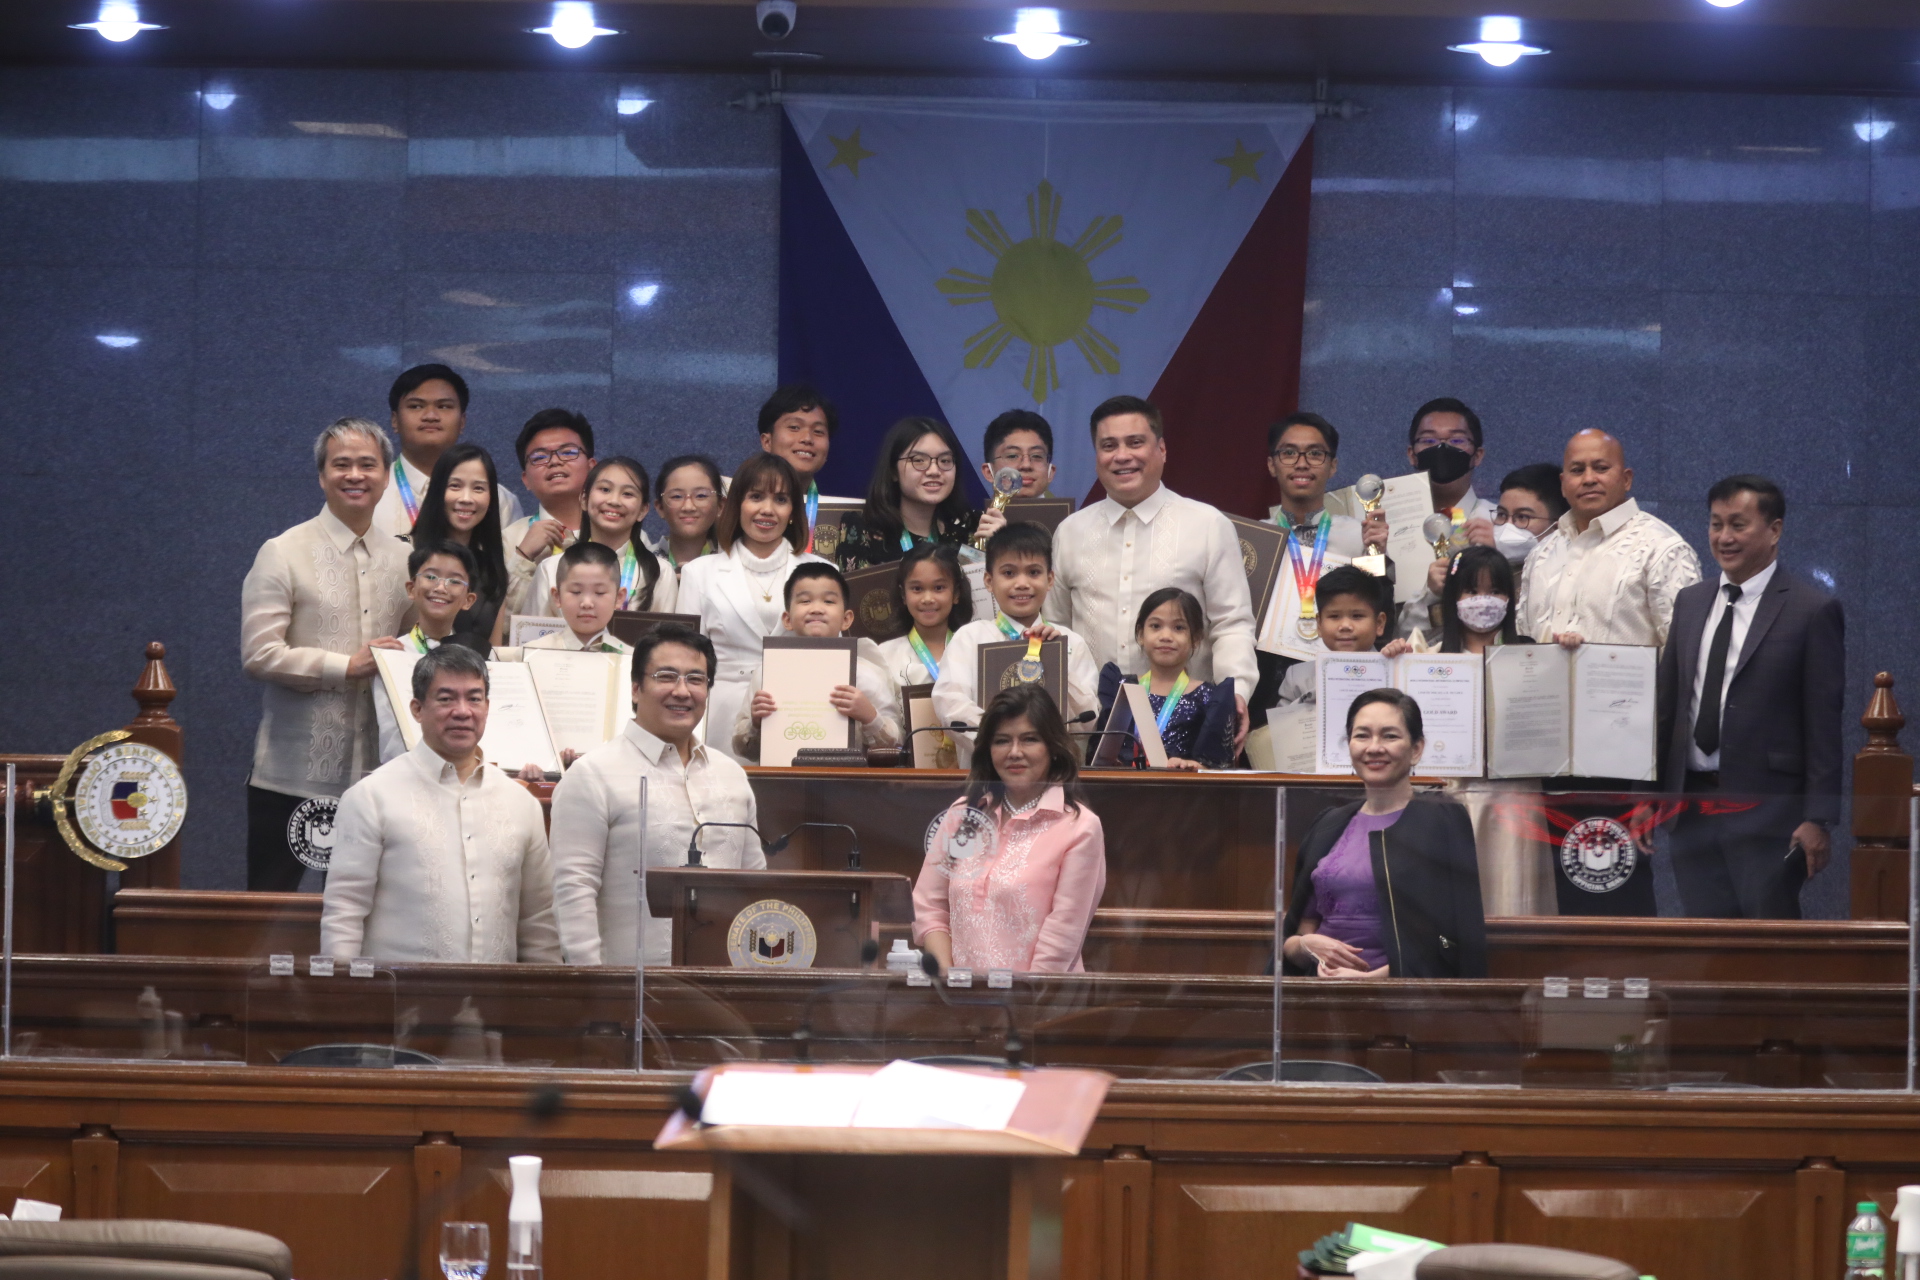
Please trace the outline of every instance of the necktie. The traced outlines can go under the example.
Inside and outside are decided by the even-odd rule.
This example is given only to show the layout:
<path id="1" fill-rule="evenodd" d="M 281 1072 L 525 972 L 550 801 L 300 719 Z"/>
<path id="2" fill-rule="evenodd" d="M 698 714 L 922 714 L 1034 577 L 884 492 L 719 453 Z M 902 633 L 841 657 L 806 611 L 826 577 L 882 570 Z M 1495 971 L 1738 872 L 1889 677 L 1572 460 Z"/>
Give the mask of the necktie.
<path id="1" fill-rule="evenodd" d="M 1694 726 L 1694 741 L 1702 753 L 1709 756 L 1716 754 L 1720 745 L 1722 706 L 1722 691 L 1734 620 L 1733 607 L 1743 594 L 1737 583 L 1724 586 L 1728 602 L 1710 643 L 1703 691 Z"/>

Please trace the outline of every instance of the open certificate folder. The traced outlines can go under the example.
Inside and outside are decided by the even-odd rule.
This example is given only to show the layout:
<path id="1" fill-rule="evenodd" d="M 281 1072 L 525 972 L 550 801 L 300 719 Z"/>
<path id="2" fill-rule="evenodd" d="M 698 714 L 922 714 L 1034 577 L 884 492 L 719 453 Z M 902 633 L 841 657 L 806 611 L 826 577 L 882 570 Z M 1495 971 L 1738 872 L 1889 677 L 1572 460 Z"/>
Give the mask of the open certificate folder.
<path id="1" fill-rule="evenodd" d="M 561 761 L 543 714 L 530 670 L 524 663 L 489 662 L 489 712 L 486 730 L 480 742 L 483 758 L 513 772 L 531 763 L 552 774 L 561 771 Z M 420 726 L 410 713 L 412 672 L 419 656 L 409 651 L 375 649 L 374 654 L 383 686 L 395 711 L 395 721 L 409 751 L 419 742 Z"/>
<path id="2" fill-rule="evenodd" d="M 1487 776 L 1495 778 L 1574 776 L 1650 781 L 1656 777 L 1656 690 L 1657 650 L 1653 647 L 1588 644 L 1569 651 L 1554 645 L 1500 646 L 1490 651 L 1487 662 Z"/>
<path id="3" fill-rule="evenodd" d="M 1394 687 L 1412 696 L 1421 708 L 1426 745 L 1416 772 L 1425 776 L 1480 776 L 1483 770 L 1483 664 L 1477 656 L 1465 654 L 1408 654 L 1392 660 L 1372 653 L 1322 655 L 1316 671 L 1317 734 L 1318 749 L 1314 772 L 1325 774 L 1353 774 L 1346 732 L 1347 713 L 1353 701 L 1363 692 L 1380 687 Z"/>

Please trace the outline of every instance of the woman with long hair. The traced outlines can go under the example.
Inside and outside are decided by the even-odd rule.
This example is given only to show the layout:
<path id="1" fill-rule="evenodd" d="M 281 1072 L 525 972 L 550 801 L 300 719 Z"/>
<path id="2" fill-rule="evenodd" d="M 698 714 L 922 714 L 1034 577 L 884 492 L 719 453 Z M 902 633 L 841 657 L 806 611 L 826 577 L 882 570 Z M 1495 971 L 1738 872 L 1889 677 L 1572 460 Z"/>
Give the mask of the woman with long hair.
<path id="1" fill-rule="evenodd" d="M 762 660 L 762 641 L 780 631 L 786 578 L 796 564 L 824 559 L 803 551 L 808 535 L 802 488 L 789 464 L 778 456 L 760 452 L 737 468 L 713 532 L 720 553 L 698 557 L 683 567 L 676 611 L 701 617 L 700 629 L 716 650 L 717 668 L 708 704 L 708 746 L 731 754 L 735 717 L 751 695 L 750 683 Z"/>
<path id="2" fill-rule="evenodd" d="M 703 454 L 685 454 L 668 459 L 660 468 L 654 509 L 666 526 L 665 533 L 653 546 L 672 568 L 676 579 L 685 565 L 695 558 L 717 552 L 713 531 L 721 509 L 724 487 L 717 462 Z"/>
<path id="3" fill-rule="evenodd" d="M 862 511 L 851 513 L 842 522 L 838 556 L 842 568 L 849 571 L 895 562 L 917 545 L 936 544 L 960 547 L 981 534 L 989 536 L 1006 522 L 1004 513 L 972 510 L 959 483 L 963 452 L 950 427 L 934 418 L 915 416 L 900 419 L 884 437 Z"/>
<path id="4" fill-rule="evenodd" d="M 510 584 L 506 565 L 500 512 L 494 498 L 499 491 L 496 467 L 486 448 L 458 441 L 443 452 L 434 465 L 410 538 L 415 549 L 449 542 L 466 547 L 475 560 L 474 603 L 455 618 L 454 632 L 492 639 L 497 626 L 504 626 L 502 607 Z"/>
<path id="5" fill-rule="evenodd" d="M 1057 706 L 1041 685 L 1019 685 L 996 694 L 981 718 L 967 792 L 948 809 L 931 843 L 914 892 L 914 939 L 946 967 L 1027 972 L 1071 972 L 1085 970 L 1081 955 L 1086 933 L 1106 885 L 1104 834 L 1100 820 L 1085 803 L 1072 744 Z"/>
<path id="6" fill-rule="evenodd" d="M 631 457 L 615 456 L 599 460 L 588 473 L 583 493 L 580 541 L 594 541 L 614 551 L 620 560 L 620 589 L 626 593 L 623 609 L 642 612 L 674 612 L 679 581 L 672 573 L 664 572 L 654 551 L 648 546 L 640 529 L 650 502 L 650 481 L 643 465 Z M 560 558 L 552 556 L 540 563 L 528 610 L 540 616 L 558 616 L 553 594 Z"/>

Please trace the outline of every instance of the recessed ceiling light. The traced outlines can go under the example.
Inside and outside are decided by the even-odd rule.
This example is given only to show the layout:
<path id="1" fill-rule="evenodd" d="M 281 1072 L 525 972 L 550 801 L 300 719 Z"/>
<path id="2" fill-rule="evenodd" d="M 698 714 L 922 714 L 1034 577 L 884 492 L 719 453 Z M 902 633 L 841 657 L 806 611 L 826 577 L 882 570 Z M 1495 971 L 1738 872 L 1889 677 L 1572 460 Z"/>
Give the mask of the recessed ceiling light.
<path id="1" fill-rule="evenodd" d="M 1051 8 L 1020 8 L 1016 12 L 1013 32 L 986 37 L 992 42 L 1012 45 L 1029 59 L 1044 60 L 1061 48 L 1083 46 L 1088 43 L 1087 39 L 1063 34 L 1060 27 L 1059 10 Z"/>
<path id="2" fill-rule="evenodd" d="M 564 48 L 575 49 L 586 47 L 595 37 L 622 34 L 618 30 L 601 28 L 597 24 L 592 3 L 588 0 L 554 0 L 549 26 L 531 29 L 531 33 L 547 35 Z"/>
<path id="3" fill-rule="evenodd" d="M 640 114 L 653 104 L 653 100 L 643 96 L 639 90 L 622 90 L 616 102 L 616 111 L 623 116 L 634 116 Z"/>
<path id="4" fill-rule="evenodd" d="M 134 0 L 102 0 L 96 21 L 88 23 L 70 24 L 71 29 L 86 29 L 95 31 L 110 42 L 126 42 L 142 31 L 167 29 L 162 25 L 143 22 L 140 18 L 138 7 Z"/>
<path id="5" fill-rule="evenodd" d="M 1707 0 L 1708 3 L 1716 7 L 1725 8 L 1735 7 L 1743 2 L 1743 0 Z"/>
<path id="6" fill-rule="evenodd" d="M 138 336 L 118 333 L 104 333 L 96 335 L 96 341 L 105 346 L 116 349 L 125 349 L 137 346 L 141 340 Z"/>
<path id="7" fill-rule="evenodd" d="M 1448 46 L 1451 51 L 1476 54 L 1490 65 L 1501 67 L 1509 66 L 1523 57 L 1543 55 L 1550 51 L 1545 48 L 1522 43 L 1522 25 L 1519 18 L 1508 16 L 1486 16 L 1481 19 L 1478 42 Z"/>
<path id="8" fill-rule="evenodd" d="M 202 100 L 208 108 L 217 111 L 224 111 L 230 108 L 237 99 L 237 95 L 228 88 L 216 88 L 204 91 L 200 95 Z"/>
<path id="9" fill-rule="evenodd" d="M 1456 304 L 1453 309 L 1456 315 L 1461 316 L 1470 316 L 1478 314 L 1480 309 L 1477 305 L 1465 304 Z"/>
<path id="10" fill-rule="evenodd" d="M 643 308 L 648 307 L 655 301 L 660 291 L 661 286 L 657 283 L 646 283 L 631 287 L 628 291 L 629 300 L 637 307 Z"/>
<path id="11" fill-rule="evenodd" d="M 1860 140 L 1868 142 L 1877 141 L 1886 137 L 1894 129 L 1894 122 L 1885 120 L 1864 120 L 1853 124 L 1853 131 Z"/>

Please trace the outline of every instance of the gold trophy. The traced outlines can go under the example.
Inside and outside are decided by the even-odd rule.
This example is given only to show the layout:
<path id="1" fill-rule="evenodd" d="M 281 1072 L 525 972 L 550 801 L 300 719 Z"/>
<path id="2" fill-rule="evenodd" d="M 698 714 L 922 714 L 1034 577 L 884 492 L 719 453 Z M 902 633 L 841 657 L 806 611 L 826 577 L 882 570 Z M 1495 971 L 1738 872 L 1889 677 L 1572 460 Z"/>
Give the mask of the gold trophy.
<path id="1" fill-rule="evenodd" d="M 1359 498 L 1364 509 L 1369 514 L 1378 510 L 1384 497 L 1384 482 L 1379 476 L 1369 473 L 1360 477 L 1354 486 L 1355 495 Z M 1374 576 L 1383 577 L 1387 575 L 1387 560 L 1381 549 L 1370 542 L 1366 545 L 1366 554 L 1352 560 L 1354 566 Z"/>
<path id="2" fill-rule="evenodd" d="M 1019 472 L 1011 467 L 1003 467 L 995 473 L 993 482 L 994 494 L 990 506 L 990 510 L 1004 513 L 1013 497 L 1021 491 L 1022 479 Z M 986 535 L 976 534 L 969 547 L 964 550 L 962 558 L 970 562 L 984 560 L 984 548 L 988 539 Z"/>
<path id="3" fill-rule="evenodd" d="M 1443 513 L 1437 512 L 1426 517 L 1422 526 L 1422 535 L 1433 547 L 1437 559 L 1449 559 L 1453 549 L 1453 523 L 1451 517 Z"/>

